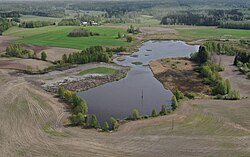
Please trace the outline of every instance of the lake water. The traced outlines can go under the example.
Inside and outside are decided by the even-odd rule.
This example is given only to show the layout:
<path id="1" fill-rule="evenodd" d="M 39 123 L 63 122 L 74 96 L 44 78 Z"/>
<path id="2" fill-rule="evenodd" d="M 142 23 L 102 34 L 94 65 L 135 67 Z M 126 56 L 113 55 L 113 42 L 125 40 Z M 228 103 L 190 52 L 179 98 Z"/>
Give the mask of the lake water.
<path id="1" fill-rule="evenodd" d="M 155 109 L 159 112 L 161 109 L 162 104 L 170 104 L 171 102 L 172 94 L 170 90 L 164 88 L 162 84 L 156 79 L 148 66 L 142 66 L 144 65 L 148 65 L 150 61 L 155 60 L 162 58 L 182 57 L 189 56 L 193 52 L 198 51 L 199 46 L 194 46 L 188 45 L 181 41 L 150 41 L 143 43 L 138 52 L 134 53 L 134 57 L 128 56 L 123 57 L 127 60 L 121 62 L 114 60 L 117 64 L 125 66 L 130 66 L 131 70 L 128 72 L 127 76 L 119 81 L 113 82 L 106 84 L 78 93 L 81 97 L 87 101 L 89 109 L 89 114 L 95 114 L 101 124 L 106 121 L 109 121 L 110 117 L 114 117 L 120 119 L 131 117 L 134 109 L 138 109 L 141 115 L 151 115 L 152 110 Z M 139 62 L 144 63 L 141 65 L 135 65 L 131 62 Z"/>

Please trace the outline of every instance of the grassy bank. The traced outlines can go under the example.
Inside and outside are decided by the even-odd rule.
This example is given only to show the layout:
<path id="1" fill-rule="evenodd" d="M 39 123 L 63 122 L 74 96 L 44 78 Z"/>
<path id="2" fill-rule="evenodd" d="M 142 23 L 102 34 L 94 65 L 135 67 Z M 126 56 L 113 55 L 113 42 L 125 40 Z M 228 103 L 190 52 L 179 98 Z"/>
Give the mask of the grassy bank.
<path id="1" fill-rule="evenodd" d="M 103 67 L 96 67 L 98 68 L 94 68 L 86 70 L 80 72 L 79 75 L 95 74 L 115 74 L 116 70 L 111 68 Z"/>

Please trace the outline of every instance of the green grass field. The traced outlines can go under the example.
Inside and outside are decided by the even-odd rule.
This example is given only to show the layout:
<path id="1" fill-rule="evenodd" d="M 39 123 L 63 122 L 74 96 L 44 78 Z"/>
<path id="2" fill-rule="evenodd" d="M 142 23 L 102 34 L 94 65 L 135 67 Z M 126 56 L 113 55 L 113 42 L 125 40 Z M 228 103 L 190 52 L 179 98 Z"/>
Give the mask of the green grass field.
<path id="1" fill-rule="evenodd" d="M 116 39 L 118 32 L 122 32 L 120 33 L 126 34 L 126 30 L 121 28 L 114 28 L 104 27 L 98 26 L 100 27 L 83 27 L 93 32 L 96 32 L 100 34 L 100 36 L 84 37 L 69 37 L 67 36 L 73 29 L 80 28 L 80 26 L 47 26 L 49 27 L 33 28 L 33 29 L 13 27 L 5 32 L 4 35 L 9 36 L 21 37 L 22 39 L 14 41 L 12 42 L 19 44 L 29 44 L 43 46 L 61 47 L 68 48 L 83 49 L 92 46 L 100 45 L 101 46 L 128 46 L 129 44 L 124 40 L 120 39 Z"/>
<path id="2" fill-rule="evenodd" d="M 98 68 L 94 68 L 86 70 L 80 72 L 79 75 L 94 74 L 115 74 L 116 70 L 111 68 L 103 67 L 96 67 Z"/>
<path id="3" fill-rule="evenodd" d="M 176 26 L 178 27 L 174 27 L 181 36 L 193 38 L 195 39 L 200 38 L 200 39 L 203 38 L 239 38 L 243 39 L 246 38 L 250 38 L 250 30 L 229 29 L 223 29 L 212 27 L 190 27 L 184 26 L 182 27 L 184 28 Z"/>

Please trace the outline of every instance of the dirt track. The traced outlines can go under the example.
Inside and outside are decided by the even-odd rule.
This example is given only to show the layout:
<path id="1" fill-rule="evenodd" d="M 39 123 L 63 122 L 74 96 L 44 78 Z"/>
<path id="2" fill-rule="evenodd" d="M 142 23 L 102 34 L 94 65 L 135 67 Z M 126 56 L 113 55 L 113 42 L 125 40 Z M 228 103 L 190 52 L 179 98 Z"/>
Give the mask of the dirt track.
<path id="1" fill-rule="evenodd" d="M 240 92 L 241 96 L 248 97 L 250 97 L 250 79 L 248 79 L 246 75 L 244 75 L 240 72 L 239 72 L 237 67 L 233 65 L 234 59 L 234 57 L 230 56 L 220 56 L 222 65 L 225 67 L 224 71 L 220 73 L 224 78 L 229 79 L 232 85 L 232 87 Z"/>
<path id="2" fill-rule="evenodd" d="M 85 130 L 80 128 L 64 127 L 63 125 L 68 114 L 63 104 L 51 95 L 27 82 L 21 77 L 16 77 L 9 75 L 7 70 L 0 70 L 0 88 L 5 90 L 0 90 L 0 126 L 0 144 L 1 156 L 5 157 L 18 156 L 58 156 L 62 157 L 79 156 L 154 156 L 232 156 L 246 156 L 250 154 L 250 114 L 249 103 L 247 99 L 240 101 L 214 101 L 200 100 L 185 102 L 178 111 L 168 116 L 160 117 L 153 119 L 127 123 L 121 126 L 119 131 L 113 134 L 103 133 L 99 133 L 93 130 Z M 172 130 L 172 121 L 174 118 L 174 130 Z"/>

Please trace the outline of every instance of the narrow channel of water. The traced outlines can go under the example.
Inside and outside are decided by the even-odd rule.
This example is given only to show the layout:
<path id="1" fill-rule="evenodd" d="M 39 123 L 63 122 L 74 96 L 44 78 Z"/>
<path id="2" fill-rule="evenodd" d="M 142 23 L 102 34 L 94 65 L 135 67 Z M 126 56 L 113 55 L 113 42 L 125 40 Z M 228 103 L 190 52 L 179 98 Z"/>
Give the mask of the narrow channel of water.
<path id="1" fill-rule="evenodd" d="M 132 116 L 133 109 L 138 109 L 141 115 L 150 115 L 153 109 L 160 111 L 162 104 L 170 104 L 171 102 L 172 94 L 170 90 L 165 89 L 161 83 L 154 77 L 149 67 L 144 65 L 148 65 L 150 61 L 159 59 L 164 58 L 181 57 L 190 56 L 191 53 L 198 51 L 199 46 L 194 46 L 188 45 L 181 41 L 147 41 L 140 47 L 139 51 L 133 54 L 133 57 L 129 56 L 125 56 L 125 61 L 120 62 L 115 60 L 117 64 L 125 66 L 130 66 L 131 70 L 129 71 L 127 76 L 119 81 L 108 83 L 95 88 L 90 89 L 82 92 L 77 92 L 81 97 L 87 101 L 89 109 L 89 114 L 95 114 L 101 124 L 106 121 L 109 121 L 110 117 L 114 117 L 119 119 L 123 119 Z M 142 65 L 135 65 L 131 62 L 141 62 Z"/>

